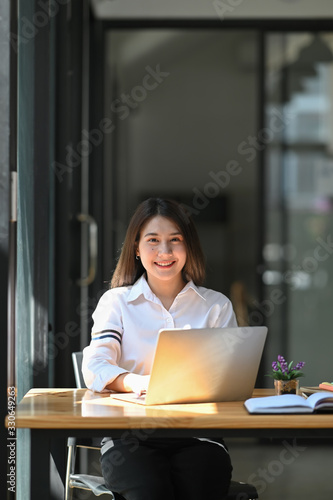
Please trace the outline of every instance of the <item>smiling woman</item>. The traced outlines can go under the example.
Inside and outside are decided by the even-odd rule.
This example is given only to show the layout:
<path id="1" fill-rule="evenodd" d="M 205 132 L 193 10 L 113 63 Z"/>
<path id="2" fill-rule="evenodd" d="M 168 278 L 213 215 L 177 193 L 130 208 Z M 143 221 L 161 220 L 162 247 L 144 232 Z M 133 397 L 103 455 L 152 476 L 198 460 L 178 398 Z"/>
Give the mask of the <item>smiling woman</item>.
<path id="1" fill-rule="evenodd" d="M 166 217 L 160 216 L 155 216 L 143 227 L 140 238 L 136 254 L 141 260 L 142 264 L 146 271 L 148 284 L 152 290 L 161 300 L 168 310 L 177 295 L 186 284 L 182 271 L 186 263 L 186 247 L 183 236 L 174 222 Z"/>
<path id="2" fill-rule="evenodd" d="M 111 289 L 102 296 L 93 315 L 94 322 L 90 345 L 83 350 L 83 372 L 87 387 L 98 392 L 110 391 L 143 393 L 147 390 L 159 330 L 163 328 L 218 328 L 237 326 L 231 302 L 223 294 L 201 286 L 204 278 L 204 259 L 196 229 L 183 207 L 174 201 L 156 198 L 150 198 L 139 205 L 130 222 L 117 267 L 111 285 Z M 107 437 L 103 438 L 101 464 L 106 485 L 111 491 L 119 493 L 127 500 L 177 500 L 181 498 L 201 499 L 205 497 L 214 498 L 224 498 L 229 487 L 232 467 L 228 452 L 222 439 L 191 438 L 181 439 L 160 439 L 152 435 L 141 441 L 133 450 L 133 443 Z M 123 463 L 113 468 L 115 457 L 120 453 L 125 459 Z M 189 363 L 196 364 L 191 356 Z"/>
<path id="3" fill-rule="evenodd" d="M 185 259 L 182 268 L 182 276 L 185 282 L 191 280 L 197 285 L 202 285 L 205 277 L 205 261 L 197 231 L 191 219 L 183 207 L 175 201 L 156 198 L 151 198 L 141 203 L 137 208 L 129 224 L 120 257 L 111 282 L 111 288 L 133 284 L 146 270 L 141 257 L 138 261 L 140 247 L 145 249 L 147 244 L 152 249 L 158 248 L 161 252 L 161 244 L 165 246 L 168 239 L 173 251 L 181 246 L 185 249 Z M 154 261 L 161 263 L 171 259 L 165 252 L 163 258 L 159 257 Z"/>

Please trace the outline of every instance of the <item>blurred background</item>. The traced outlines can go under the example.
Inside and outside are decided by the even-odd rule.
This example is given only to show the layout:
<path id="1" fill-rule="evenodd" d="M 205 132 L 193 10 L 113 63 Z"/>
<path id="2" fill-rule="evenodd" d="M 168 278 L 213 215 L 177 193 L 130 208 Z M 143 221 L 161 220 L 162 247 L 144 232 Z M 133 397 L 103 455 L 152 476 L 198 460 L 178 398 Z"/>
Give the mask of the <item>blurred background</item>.
<path id="1" fill-rule="evenodd" d="M 331 315 L 333 260 L 333 42 L 331 1 L 321 0 L 314 5 L 310 0 L 191 1 L 150 2 L 146 0 L 17 0 L 0 5 L 2 27 L 0 50 L 1 157 L 0 212 L 2 327 L 8 333 L 1 364 L 3 388 L 14 385 L 20 398 L 32 387 L 75 387 L 71 353 L 83 349 L 90 341 L 91 315 L 101 294 L 108 288 L 130 218 L 138 203 L 149 196 L 171 197 L 181 202 L 193 216 L 207 260 L 207 287 L 217 289 L 231 298 L 240 325 L 267 325 L 269 331 L 256 386 L 272 387 L 272 381 L 264 376 L 279 353 L 296 362 L 306 361 L 302 385 L 313 385 L 332 380 L 331 354 L 333 347 Z M 28 461 L 29 438 L 23 431 L 20 438 L 21 472 Z M 28 478 L 19 482 L 19 498 L 23 498 Z M 245 456 L 242 443 L 238 463 Z"/>
<path id="2" fill-rule="evenodd" d="M 102 227 L 104 254 L 101 275 L 106 279 L 110 276 L 131 214 L 142 199 L 157 195 L 178 199 L 190 210 L 199 232 L 207 260 L 207 286 L 223 292 L 233 300 L 240 324 L 265 324 L 270 328 L 263 362 L 266 370 L 280 352 L 289 360 L 307 360 L 305 384 L 314 385 L 329 376 L 331 337 L 330 312 L 333 261 L 330 243 L 332 236 L 332 204 L 333 186 L 332 141 L 333 35 L 329 33 L 293 32 L 280 33 L 243 29 L 196 29 L 137 29 L 109 30 L 105 40 L 105 62 L 104 113 L 115 125 L 115 131 L 105 138 L 103 167 L 104 223 Z M 152 90 L 144 88 L 145 76 L 158 66 L 163 74 Z M 308 356 L 318 349 L 319 337 L 325 342 L 318 357 Z M 101 192 L 99 183 L 95 188 L 95 198 Z"/>

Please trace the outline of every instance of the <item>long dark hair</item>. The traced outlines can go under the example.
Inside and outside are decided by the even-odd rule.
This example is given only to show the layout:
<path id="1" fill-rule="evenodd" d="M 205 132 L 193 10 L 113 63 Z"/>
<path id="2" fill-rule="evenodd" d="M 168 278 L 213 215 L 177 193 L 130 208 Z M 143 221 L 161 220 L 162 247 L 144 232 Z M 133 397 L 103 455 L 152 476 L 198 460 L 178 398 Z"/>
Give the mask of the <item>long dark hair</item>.
<path id="1" fill-rule="evenodd" d="M 142 228 L 150 219 L 158 215 L 165 217 L 173 221 L 177 226 L 183 236 L 187 254 L 186 264 L 183 269 L 183 276 L 186 281 L 192 280 L 197 285 L 202 285 L 205 278 L 205 261 L 199 238 L 193 222 L 190 217 L 186 212 L 182 205 L 173 200 L 157 198 L 149 198 L 141 203 L 135 211 L 130 221 L 119 259 L 111 281 L 111 288 L 130 285 L 134 284 L 137 280 L 145 271 L 141 261 L 136 259 L 136 251 L 140 238 Z"/>

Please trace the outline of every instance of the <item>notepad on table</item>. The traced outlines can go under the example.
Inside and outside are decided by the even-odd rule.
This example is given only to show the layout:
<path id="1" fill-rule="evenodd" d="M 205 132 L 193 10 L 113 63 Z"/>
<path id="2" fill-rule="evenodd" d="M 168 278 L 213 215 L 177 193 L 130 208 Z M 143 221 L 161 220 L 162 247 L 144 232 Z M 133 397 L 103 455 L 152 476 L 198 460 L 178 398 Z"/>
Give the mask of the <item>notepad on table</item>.
<path id="1" fill-rule="evenodd" d="M 326 382 L 321 382 L 323 383 L 319 384 L 319 388 L 322 389 L 329 391 L 333 391 L 333 381 L 332 383 Z"/>
<path id="2" fill-rule="evenodd" d="M 289 394 L 285 395 L 254 398 L 247 399 L 244 403 L 245 408 L 247 409 L 249 413 L 259 413 L 263 414 L 268 413 L 274 414 L 293 413 L 312 413 L 320 411 L 333 411 L 333 395 L 328 392 L 323 392 L 311 394 L 307 399 L 303 398 L 302 396 Z"/>

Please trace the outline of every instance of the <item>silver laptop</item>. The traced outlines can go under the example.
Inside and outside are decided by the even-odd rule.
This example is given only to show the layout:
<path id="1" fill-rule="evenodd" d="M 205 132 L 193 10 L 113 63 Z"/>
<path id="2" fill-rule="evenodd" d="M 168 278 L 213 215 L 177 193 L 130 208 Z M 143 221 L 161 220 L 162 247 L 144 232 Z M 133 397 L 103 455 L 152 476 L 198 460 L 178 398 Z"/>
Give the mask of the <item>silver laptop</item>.
<path id="1" fill-rule="evenodd" d="M 267 327 L 256 327 L 185 329 L 164 329 L 159 332 L 148 388 L 145 395 L 139 396 L 133 393 L 114 393 L 110 395 L 114 398 L 146 405 L 153 405 L 183 403 L 196 403 L 226 401 L 239 401 L 247 399 L 252 395 L 267 334 Z"/>

